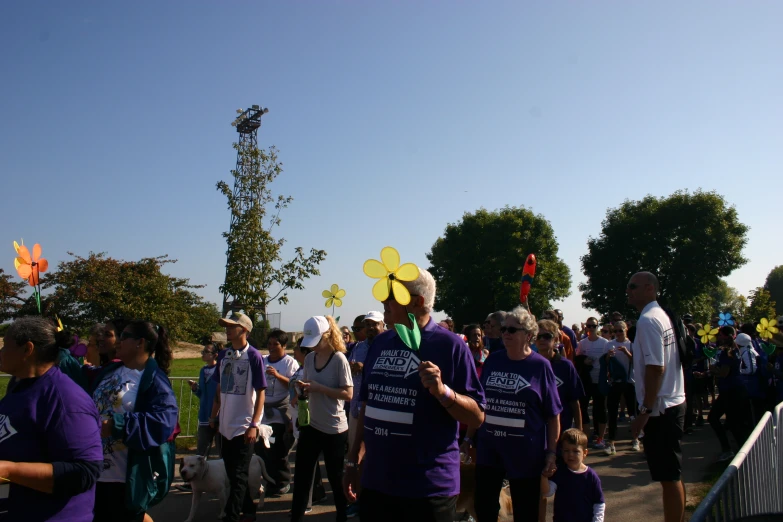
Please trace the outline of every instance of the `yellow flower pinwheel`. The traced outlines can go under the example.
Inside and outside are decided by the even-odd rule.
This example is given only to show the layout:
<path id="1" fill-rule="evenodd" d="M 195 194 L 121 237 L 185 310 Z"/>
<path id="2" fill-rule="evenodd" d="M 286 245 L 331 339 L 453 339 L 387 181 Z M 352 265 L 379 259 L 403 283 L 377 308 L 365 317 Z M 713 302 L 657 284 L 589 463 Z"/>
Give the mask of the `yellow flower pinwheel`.
<path id="1" fill-rule="evenodd" d="M 702 329 L 698 330 L 697 335 L 699 335 L 703 344 L 707 344 L 709 342 L 716 342 L 716 335 L 719 331 L 719 328 L 710 329 L 710 325 L 706 324 Z"/>
<path id="2" fill-rule="evenodd" d="M 400 256 L 396 249 L 386 246 L 381 251 L 381 261 L 371 259 L 366 261 L 363 266 L 364 273 L 371 278 L 379 279 L 372 288 L 373 297 L 382 302 L 386 301 L 391 293 L 400 305 L 405 306 L 410 303 L 410 293 L 400 281 L 415 281 L 419 276 L 419 268 L 411 262 L 400 265 Z"/>
<path id="3" fill-rule="evenodd" d="M 322 297 L 326 298 L 325 306 L 328 308 L 336 306 L 341 308 L 342 304 L 342 298 L 345 297 L 346 293 L 344 289 L 340 289 L 337 284 L 332 284 L 329 290 L 324 290 L 322 293 Z"/>
<path id="4" fill-rule="evenodd" d="M 777 319 L 768 320 L 767 318 L 762 318 L 759 323 L 756 327 L 756 329 L 762 339 L 772 339 L 773 335 L 779 333 L 779 329 L 777 326 Z"/>

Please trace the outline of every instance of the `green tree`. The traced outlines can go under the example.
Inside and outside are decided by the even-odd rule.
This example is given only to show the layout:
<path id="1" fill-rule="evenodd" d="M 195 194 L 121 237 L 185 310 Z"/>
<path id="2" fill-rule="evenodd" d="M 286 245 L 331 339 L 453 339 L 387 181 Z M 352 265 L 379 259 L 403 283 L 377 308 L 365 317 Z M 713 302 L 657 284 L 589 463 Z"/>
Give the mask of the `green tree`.
<path id="1" fill-rule="evenodd" d="M 770 292 L 763 287 L 758 287 L 750 292 L 750 304 L 747 315 L 746 320 L 757 323 L 763 318 L 772 319 L 776 317 L 776 303 L 771 297 Z"/>
<path id="2" fill-rule="evenodd" d="M 42 305 L 45 315 L 57 314 L 69 328 L 83 331 L 93 324 L 115 317 L 134 318 L 148 320 L 169 328 L 171 339 L 198 342 L 216 329 L 220 314 L 214 303 L 207 302 L 193 291 L 204 286 L 191 284 L 188 279 L 176 278 L 162 273 L 162 267 L 176 261 L 163 256 L 142 259 L 138 261 L 124 261 L 107 257 L 105 253 L 92 253 L 86 258 L 69 253 L 74 259 L 58 263 L 57 270 L 42 279 L 42 288 L 52 290 L 44 298 Z"/>
<path id="3" fill-rule="evenodd" d="M 217 182 L 217 189 L 227 198 L 228 206 L 234 225 L 230 231 L 223 234 L 227 242 L 227 269 L 226 280 L 219 290 L 233 299 L 235 307 L 242 308 L 255 321 L 259 313 L 266 317 L 268 305 L 276 300 L 280 304 L 288 303 L 288 290 L 300 290 L 304 288 L 303 281 L 320 273 L 317 267 L 327 255 L 324 250 L 311 249 L 308 256 L 301 247 L 296 247 L 294 258 L 283 263 L 281 250 L 285 242 L 285 238 L 275 239 L 272 234 L 273 229 L 281 224 L 280 214 L 294 199 L 289 196 L 273 196 L 270 185 L 283 172 L 282 165 L 278 160 L 277 149 L 272 147 L 268 150 L 234 144 L 243 165 L 251 167 L 241 171 L 231 170 L 235 184 L 239 189 L 237 195 L 225 181 Z M 238 195 L 249 193 L 257 196 L 249 200 Z"/>
<path id="4" fill-rule="evenodd" d="M 23 296 L 24 289 L 28 286 L 25 281 L 4 273 L 3 269 L 0 269 L 0 323 L 4 322 L 10 319 L 21 309 L 25 299 Z"/>
<path id="5" fill-rule="evenodd" d="M 728 205 L 722 196 L 714 192 L 699 191 L 692 194 L 686 191 L 678 191 L 668 197 L 647 196 L 642 201 L 627 201 L 617 208 L 609 209 L 599 237 L 588 239 L 588 253 L 580 259 L 587 281 L 580 285 L 584 306 L 604 312 L 615 310 L 636 314 L 627 304 L 625 288 L 631 275 L 639 270 L 647 270 L 657 275 L 661 286 L 661 301 L 678 311 L 684 311 L 697 296 L 710 292 L 718 284 L 719 280 L 747 262 L 742 255 L 742 250 L 747 241 L 748 227 L 740 222 L 735 208 Z"/>
<path id="6" fill-rule="evenodd" d="M 473 214 L 465 213 L 461 222 L 447 225 L 443 236 L 437 239 L 427 257 L 431 264 L 430 270 L 437 283 L 436 309 L 447 313 L 459 325 L 483 320 L 487 314 L 499 310 L 509 310 L 519 304 L 519 293 L 522 267 L 528 254 L 533 253 L 537 256 L 537 270 L 528 299 L 532 312 L 539 314 L 549 308 L 551 301 L 568 297 L 571 282 L 569 268 L 558 256 L 558 245 L 551 225 L 545 218 L 524 207 L 506 207 L 496 211 L 479 210 Z"/>
<path id="7" fill-rule="evenodd" d="M 783 265 L 780 265 L 771 270 L 766 279 L 764 287 L 770 294 L 770 299 L 776 303 L 776 306 L 783 306 L 779 304 L 783 302 Z M 780 309 L 781 313 L 783 313 L 783 309 Z"/>

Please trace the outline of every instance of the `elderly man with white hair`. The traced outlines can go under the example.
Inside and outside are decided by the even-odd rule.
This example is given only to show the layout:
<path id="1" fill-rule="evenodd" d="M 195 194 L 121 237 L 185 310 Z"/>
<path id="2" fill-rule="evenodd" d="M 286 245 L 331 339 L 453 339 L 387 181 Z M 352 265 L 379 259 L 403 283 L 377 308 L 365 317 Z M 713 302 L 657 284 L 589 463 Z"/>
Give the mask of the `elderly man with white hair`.
<path id="1" fill-rule="evenodd" d="M 435 282 L 429 272 L 419 269 L 419 277 L 413 282 L 402 282 L 411 295 L 410 303 L 403 307 L 391 295 L 384 303 L 384 313 L 391 323 L 416 328 L 410 323 L 408 313 L 412 314 L 421 334 L 417 350 L 393 328 L 378 335 L 371 346 L 365 362 L 360 397 L 362 403 L 358 421 L 363 428 L 356 431 L 347 459 L 344 483 L 348 500 L 356 498 L 359 480 L 358 463 L 362 462 L 360 518 L 375 522 L 406 520 L 412 522 L 450 522 L 454 520 L 457 496 L 460 492 L 458 430 L 459 421 L 476 429 L 484 420 L 484 396 L 469 349 L 460 337 L 438 326 L 431 318 L 435 294 Z"/>

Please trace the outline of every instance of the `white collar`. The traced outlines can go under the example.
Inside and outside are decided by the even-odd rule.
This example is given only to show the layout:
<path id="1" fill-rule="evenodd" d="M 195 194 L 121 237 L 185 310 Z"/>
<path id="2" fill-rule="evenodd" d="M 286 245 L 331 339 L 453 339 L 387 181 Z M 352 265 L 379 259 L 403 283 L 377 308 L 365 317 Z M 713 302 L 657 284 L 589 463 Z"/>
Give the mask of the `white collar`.
<path id="1" fill-rule="evenodd" d="M 656 307 L 660 307 L 660 306 L 656 300 L 653 300 L 644 307 L 640 313 L 640 315 L 642 315 L 651 309 Z"/>

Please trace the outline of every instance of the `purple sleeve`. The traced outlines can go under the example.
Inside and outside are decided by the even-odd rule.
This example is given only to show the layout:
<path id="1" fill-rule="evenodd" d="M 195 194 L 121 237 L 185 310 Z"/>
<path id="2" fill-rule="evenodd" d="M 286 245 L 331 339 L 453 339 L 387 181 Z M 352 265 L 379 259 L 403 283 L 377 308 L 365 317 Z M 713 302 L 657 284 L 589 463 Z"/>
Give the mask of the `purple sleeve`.
<path id="1" fill-rule="evenodd" d="M 591 474 L 592 479 L 592 484 L 591 486 L 592 492 L 591 496 L 593 500 L 593 504 L 605 503 L 604 494 L 603 496 L 602 486 L 600 478 L 594 470 L 591 467 L 589 470 Z"/>
<path id="2" fill-rule="evenodd" d="M 584 387 L 582 382 L 575 368 L 572 364 L 569 364 L 570 381 L 571 389 L 571 400 L 578 400 L 585 397 Z"/>
<path id="3" fill-rule="evenodd" d="M 486 405 L 484 391 L 479 379 L 476 369 L 474 360 L 469 351 L 468 346 L 458 337 L 454 344 L 454 358 L 453 379 L 450 385 L 455 392 L 466 395 L 474 399 L 483 412 Z"/>
<path id="4" fill-rule="evenodd" d="M 220 376 L 221 372 L 220 370 L 222 361 L 225 357 L 226 351 L 225 349 L 219 352 L 216 362 L 216 368 L 211 377 L 211 380 L 219 384 L 220 384 Z"/>
<path id="5" fill-rule="evenodd" d="M 103 461 L 103 453 L 100 434 L 100 423 L 97 410 L 88 412 L 83 409 L 75 410 L 62 404 L 58 405 L 52 404 L 51 407 L 57 407 L 61 413 L 53 417 L 53 425 L 46 431 L 47 435 L 48 452 L 52 461 L 72 461 L 76 460 L 93 461 Z M 63 397 L 63 402 L 69 399 Z"/>
<path id="6" fill-rule="evenodd" d="M 549 363 L 542 365 L 544 369 L 543 384 L 541 392 L 542 408 L 542 412 L 544 419 L 548 419 L 557 415 L 562 411 L 562 407 L 557 389 L 557 385 L 554 373 Z"/>
<path id="7" fill-rule="evenodd" d="M 250 365 L 252 376 L 252 388 L 258 391 L 267 388 L 267 383 L 265 375 L 265 365 L 260 352 L 254 348 L 248 346 L 248 358 Z"/>

